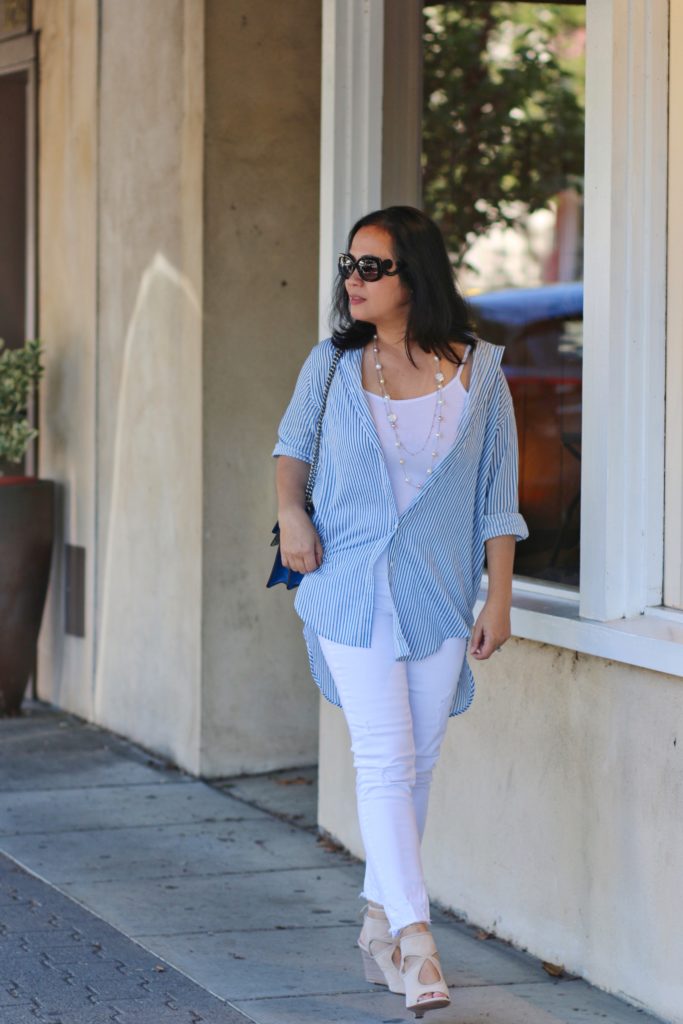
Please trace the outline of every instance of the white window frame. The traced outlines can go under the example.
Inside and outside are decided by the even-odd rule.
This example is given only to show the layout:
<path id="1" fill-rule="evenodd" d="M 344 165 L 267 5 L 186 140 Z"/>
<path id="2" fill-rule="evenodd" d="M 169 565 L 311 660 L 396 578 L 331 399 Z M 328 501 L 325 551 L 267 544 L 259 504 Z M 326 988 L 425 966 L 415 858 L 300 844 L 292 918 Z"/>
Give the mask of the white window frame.
<path id="1" fill-rule="evenodd" d="M 516 577 L 513 586 L 512 634 L 629 664 L 683 676 L 683 611 L 664 607 L 664 516 L 666 325 L 669 0 L 587 0 L 586 159 L 584 274 L 584 330 L 580 589 Z M 354 219 L 383 203 L 382 126 L 397 113 L 381 94 L 385 49 L 407 33 L 385 32 L 385 0 L 323 0 L 319 337 L 328 334 L 328 312 L 335 258 Z M 680 521 L 683 496 L 679 445 L 668 448 L 671 460 L 679 456 L 666 515 L 678 530 L 678 594 L 682 587 Z M 683 357 L 670 368 L 669 383 L 674 395 L 683 396 Z M 407 0 L 401 7 L 414 38 L 419 0 Z M 681 411 L 671 413 L 668 429 L 681 425 Z M 484 575 L 475 616 L 485 600 L 487 581 Z M 402 201 L 420 205 L 419 196 L 406 194 Z"/>
<path id="2" fill-rule="evenodd" d="M 671 0 L 670 19 L 670 67 L 669 145 L 668 288 L 667 315 L 667 369 L 666 392 L 673 400 L 666 402 L 665 522 L 664 604 L 683 608 L 683 289 L 680 282 L 680 274 L 683 249 L 683 201 L 680 190 L 680 183 L 683 172 L 683 0 Z"/>

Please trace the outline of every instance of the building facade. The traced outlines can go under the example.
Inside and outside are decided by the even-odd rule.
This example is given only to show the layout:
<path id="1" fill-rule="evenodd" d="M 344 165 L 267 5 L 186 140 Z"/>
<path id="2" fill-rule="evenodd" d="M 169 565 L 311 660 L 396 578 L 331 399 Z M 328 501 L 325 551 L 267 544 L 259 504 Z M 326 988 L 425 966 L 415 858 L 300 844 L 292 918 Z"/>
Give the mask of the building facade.
<path id="1" fill-rule="evenodd" d="M 27 465 L 60 485 L 58 540 L 39 650 L 37 695 L 131 738 L 196 774 L 214 776 L 319 762 L 319 825 L 361 857 L 348 733 L 341 711 L 323 702 L 311 680 L 291 592 L 264 588 L 273 554 L 267 543 L 276 514 L 272 444 L 302 360 L 324 335 L 335 259 L 355 218 L 394 201 L 420 205 L 420 17 L 417 0 L 295 0 L 285 4 L 228 0 L 35 0 L 26 24 L 0 38 L 0 104 L 19 80 L 25 104 L 13 108 L 27 144 L 13 166 L 24 194 L 24 330 L 45 340 L 47 369 L 36 412 L 41 438 Z M 512 636 L 500 657 L 472 666 L 478 687 L 473 706 L 449 726 L 435 778 L 423 855 L 431 895 L 470 921 L 672 1022 L 683 1022 L 683 885 L 683 713 L 683 293 L 678 281 L 683 245 L 683 206 L 677 186 L 683 162 L 683 0 L 587 0 L 585 288 L 581 489 L 581 580 L 577 588 L 519 578 L 514 585 Z M 74 586 L 83 596 L 81 616 L 67 614 Z"/>

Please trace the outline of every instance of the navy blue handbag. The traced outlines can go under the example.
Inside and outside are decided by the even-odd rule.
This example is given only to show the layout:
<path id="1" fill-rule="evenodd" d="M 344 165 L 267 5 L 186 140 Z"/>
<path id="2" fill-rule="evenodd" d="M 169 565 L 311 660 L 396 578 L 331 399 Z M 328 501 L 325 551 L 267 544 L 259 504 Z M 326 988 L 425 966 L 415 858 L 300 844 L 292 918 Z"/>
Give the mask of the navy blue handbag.
<path id="1" fill-rule="evenodd" d="M 331 384 L 342 350 L 336 348 L 325 385 L 322 404 L 317 423 L 312 458 L 305 493 L 305 510 L 311 516 L 314 509 L 312 495 L 317 465 L 323 417 Z M 279 524 L 277 520 L 272 531 L 274 535 L 270 547 L 277 547 L 273 567 L 265 587 L 270 587 L 283 582 L 289 591 L 300 584 L 303 574 L 282 565 L 280 550 L 280 533 Z"/>

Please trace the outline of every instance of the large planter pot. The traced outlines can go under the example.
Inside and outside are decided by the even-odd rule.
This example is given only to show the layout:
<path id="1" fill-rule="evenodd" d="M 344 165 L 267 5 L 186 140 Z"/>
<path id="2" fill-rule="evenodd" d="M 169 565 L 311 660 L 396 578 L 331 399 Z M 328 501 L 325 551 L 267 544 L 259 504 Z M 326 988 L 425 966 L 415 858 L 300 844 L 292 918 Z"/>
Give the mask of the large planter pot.
<path id="1" fill-rule="evenodd" d="M 27 477 L 0 477 L 0 715 L 15 714 L 19 711 L 29 679 L 35 667 L 37 643 L 48 587 L 54 531 L 55 486 L 53 481 Z"/>

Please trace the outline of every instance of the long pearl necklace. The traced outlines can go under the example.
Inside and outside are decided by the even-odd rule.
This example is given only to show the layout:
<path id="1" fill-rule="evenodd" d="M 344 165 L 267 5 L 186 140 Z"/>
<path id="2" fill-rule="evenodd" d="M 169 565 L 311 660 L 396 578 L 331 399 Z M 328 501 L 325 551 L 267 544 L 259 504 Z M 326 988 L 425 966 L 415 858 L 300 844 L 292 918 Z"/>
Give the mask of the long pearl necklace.
<path id="1" fill-rule="evenodd" d="M 373 350 L 375 358 L 375 367 L 384 402 L 385 411 L 389 422 L 395 433 L 395 447 L 410 455 L 418 455 L 426 448 L 433 434 L 434 444 L 431 453 L 432 464 L 428 467 L 426 472 L 428 477 L 432 474 L 435 461 L 438 457 L 438 443 L 441 436 L 441 423 L 443 419 L 442 407 L 444 403 L 441 393 L 445 377 L 441 369 L 441 357 L 435 354 L 433 357 L 436 364 L 436 370 L 434 377 L 436 384 L 436 400 L 432 420 L 427 437 L 423 445 L 415 451 L 411 451 L 405 445 L 400 438 L 398 427 L 398 416 L 393 412 L 390 402 L 390 396 L 386 389 L 382 366 L 379 357 L 379 350 L 377 344 L 377 334 L 373 334 Z M 405 482 L 416 489 L 421 489 L 425 481 L 415 483 L 409 477 L 405 468 L 405 458 L 402 454 L 399 459 Z"/>

